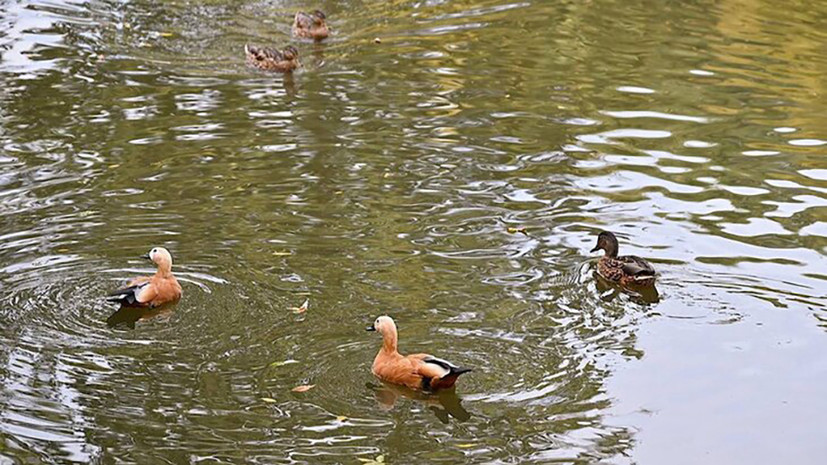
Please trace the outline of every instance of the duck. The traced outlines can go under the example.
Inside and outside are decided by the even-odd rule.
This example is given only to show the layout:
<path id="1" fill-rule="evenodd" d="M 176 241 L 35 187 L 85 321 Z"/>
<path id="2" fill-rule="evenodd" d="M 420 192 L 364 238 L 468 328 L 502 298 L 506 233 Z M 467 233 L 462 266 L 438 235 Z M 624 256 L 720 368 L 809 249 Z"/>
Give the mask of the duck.
<path id="1" fill-rule="evenodd" d="M 460 367 L 442 359 L 423 353 L 404 356 L 398 352 L 398 336 L 396 324 L 390 316 L 380 316 L 365 330 L 378 332 L 383 337 L 383 345 L 373 361 L 372 372 L 379 380 L 392 384 L 402 385 L 415 390 L 430 392 L 452 388 L 460 375 L 472 371 L 472 369 Z"/>
<path id="2" fill-rule="evenodd" d="M 299 54 L 297 49 L 292 46 L 287 46 L 283 50 L 267 47 L 261 47 L 253 45 L 245 44 L 245 49 L 246 61 L 248 65 L 267 71 L 273 71 L 286 73 L 294 70 L 300 65 L 298 58 Z"/>
<path id="3" fill-rule="evenodd" d="M 608 280 L 625 286 L 632 285 L 647 286 L 653 284 L 655 280 L 655 269 L 649 262 L 642 258 L 635 256 L 618 256 L 619 246 L 616 236 L 611 231 L 603 231 L 598 234 L 597 244 L 591 251 L 592 253 L 602 249 L 605 253 L 598 261 L 597 270 L 600 276 Z"/>
<path id="4" fill-rule="evenodd" d="M 318 42 L 329 36 L 329 29 L 326 23 L 326 17 L 324 13 L 318 9 L 308 14 L 302 11 L 296 12 L 292 28 L 292 33 L 294 37 L 305 38 L 311 38 Z"/>
<path id="5" fill-rule="evenodd" d="M 155 247 L 142 257 L 155 263 L 157 270 L 153 276 L 146 276 L 133 279 L 124 287 L 111 293 L 107 297 L 108 302 L 119 303 L 123 307 L 144 307 L 155 308 L 170 303 L 176 302 L 182 297 L 182 289 L 172 272 L 172 256 L 166 248 L 160 247 Z"/>

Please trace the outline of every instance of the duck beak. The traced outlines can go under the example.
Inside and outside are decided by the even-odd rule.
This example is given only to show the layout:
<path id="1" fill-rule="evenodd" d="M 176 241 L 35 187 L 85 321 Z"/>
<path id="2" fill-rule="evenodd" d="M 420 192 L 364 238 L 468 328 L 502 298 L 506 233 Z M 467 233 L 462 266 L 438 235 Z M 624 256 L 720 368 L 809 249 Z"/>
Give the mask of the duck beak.
<path id="1" fill-rule="evenodd" d="M 375 327 L 372 325 L 369 326 L 365 328 L 366 331 L 376 331 Z"/>
<path id="2" fill-rule="evenodd" d="M 599 246 L 600 245 L 594 247 L 594 248 L 590 250 L 590 253 L 592 253 L 600 250 L 602 248 Z"/>
<path id="3" fill-rule="evenodd" d="M 147 259 L 147 260 L 151 260 L 150 254 L 148 253 L 145 254 L 140 256 L 140 258 Z"/>

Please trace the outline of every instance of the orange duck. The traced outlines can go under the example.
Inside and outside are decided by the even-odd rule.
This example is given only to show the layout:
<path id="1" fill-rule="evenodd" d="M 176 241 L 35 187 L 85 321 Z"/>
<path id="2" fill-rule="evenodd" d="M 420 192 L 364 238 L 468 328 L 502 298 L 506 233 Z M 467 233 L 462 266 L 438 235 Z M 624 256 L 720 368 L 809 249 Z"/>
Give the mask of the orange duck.
<path id="1" fill-rule="evenodd" d="M 132 280 L 124 288 L 114 291 L 107 297 L 108 301 L 121 304 L 126 307 L 156 307 L 179 300 L 182 295 L 182 288 L 172 273 L 172 257 L 168 250 L 162 247 L 155 247 L 147 254 L 141 257 L 153 261 L 157 267 L 157 272 L 152 276 L 139 277 Z"/>
<path id="2" fill-rule="evenodd" d="M 468 368 L 459 367 L 449 362 L 432 356 L 428 354 L 415 354 L 404 356 L 399 353 L 397 347 L 397 329 L 393 319 L 387 316 L 380 316 L 365 330 L 379 332 L 383 338 L 383 345 L 373 362 L 372 373 L 381 380 L 393 384 L 403 385 L 415 390 L 434 391 L 453 387 L 459 376 L 472 370 Z"/>
<path id="3" fill-rule="evenodd" d="M 292 29 L 293 36 L 303 38 L 310 38 L 319 41 L 329 36 L 329 30 L 326 24 L 326 17 L 324 13 L 318 9 L 309 14 L 301 11 L 296 13 Z"/>

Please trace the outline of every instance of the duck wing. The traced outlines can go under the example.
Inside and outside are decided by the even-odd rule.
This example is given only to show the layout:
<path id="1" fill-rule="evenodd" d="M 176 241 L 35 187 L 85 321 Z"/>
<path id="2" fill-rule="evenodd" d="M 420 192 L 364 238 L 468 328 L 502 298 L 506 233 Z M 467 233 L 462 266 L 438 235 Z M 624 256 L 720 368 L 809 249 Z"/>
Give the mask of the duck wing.
<path id="1" fill-rule="evenodd" d="M 300 11 L 301 12 L 297 12 L 294 18 L 294 25 L 303 28 L 310 28 L 314 23 L 314 19 L 308 14 L 304 12 Z"/>
<path id="2" fill-rule="evenodd" d="M 655 271 L 652 265 L 644 259 L 636 256 L 625 256 L 616 258 L 622 263 L 622 269 L 625 274 L 632 276 L 646 277 L 655 275 Z"/>
<path id="3" fill-rule="evenodd" d="M 446 360 L 435 357 L 428 354 L 416 354 L 409 357 L 420 361 L 416 366 L 416 370 L 418 375 L 422 376 L 422 385 L 425 390 L 433 390 L 445 388 L 449 388 L 453 386 L 459 376 L 472 370 L 469 368 L 460 367 Z"/>
<path id="4" fill-rule="evenodd" d="M 155 287 L 151 285 L 150 279 L 133 280 L 130 284 L 137 282 L 138 283 L 114 291 L 107 296 L 107 301 L 120 304 L 124 306 L 143 306 L 148 302 L 155 298 L 157 294 Z"/>
<path id="5" fill-rule="evenodd" d="M 138 298 L 143 289 L 149 286 L 149 281 L 144 282 L 132 285 L 116 290 L 107 295 L 107 301 L 127 306 L 135 306 L 140 305 Z"/>
<path id="6" fill-rule="evenodd" d="M 245 52 L 249 59 L 256 61 L 271 61 L 276 62 L 285 60 L 282 51 L 268 47 L 262 47 L 246 44 L 245 47 Z"/>

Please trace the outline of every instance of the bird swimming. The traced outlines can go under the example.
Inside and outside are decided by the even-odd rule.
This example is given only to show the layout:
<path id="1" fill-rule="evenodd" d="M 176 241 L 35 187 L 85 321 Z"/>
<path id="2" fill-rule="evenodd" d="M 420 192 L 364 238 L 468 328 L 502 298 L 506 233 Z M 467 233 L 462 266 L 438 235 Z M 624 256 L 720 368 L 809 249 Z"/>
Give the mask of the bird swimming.
<path id="1" fill-rule="evenodd" d="M 434 357 L 428 354 L 415 354 L 404 356 L 399 353 L 397 345 L 398 339 L 397 330 L 394 320 L 388 316 L 380 316 L 365 330 L 378 332 L 383 338 L 383 345 L 373 361 L 372 372 L 380 380 L 394 384 L 403 385 L 416 390 L 421 390 L 430 392 L 453 387 L 458 377 L 463 374 L 473 370 L 457 366 L 445 360 Z"/>
<path id="2" fill-rule="evenodd" d="M 138 277 L 127 283 L 126 287 L 117 290 L 107 295 L 107 300 L 114 303 L 118 303 L 126 307 L 156 307 L 179 300 L 182 295 L 182 289 L 172 272 L 172 257 L 168 250 L 162 247 L 155 247 L 142 257 L 150 260 L 156 264 L 157 270 L 153 276 Z"/>
<path id="3" fill-rule="evenodd" d="M 655 280 L 655 271 L 652 265 L 644 259 L 636 256 L 618 256 L 619 246 L 617 238 L 611 231 L 601 231 L 598 236 L 597 244 L 590 252 L 595 252 L 602 249 L 606 253 L 599 259 L 597 269 L 599 275 L 610 281 L 619 283 L 623 285 L 637 285 L 644 286 L 653 284 Z"/>
<path id="4" fill-rule="evenodd" d="M 251 66 L 267 71 L 286 72 L 294 71 L 300 64 L 298 58 L 299 54 L 297 49 L 292 46 L 287 46 L 283 50 L 267 47 L 262 47 L 246 44 L 245 47 L 246 63 Z"/>
<path id="5" fill-rule="evenodd" d="M 292 27 L 292 33 L 294 37 L 309 38 L 319 41 L 329 36 L 329 29 L 326 23 L 326 17 L 324 13 L 318 9 L 308 14 L 301 11 L 296 13 Z"/>

